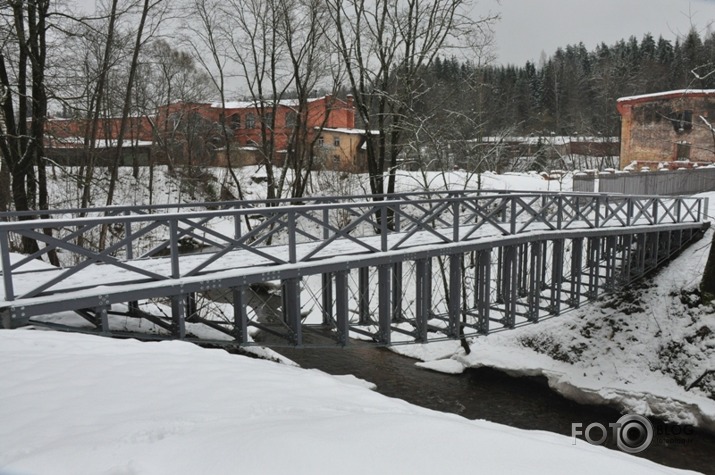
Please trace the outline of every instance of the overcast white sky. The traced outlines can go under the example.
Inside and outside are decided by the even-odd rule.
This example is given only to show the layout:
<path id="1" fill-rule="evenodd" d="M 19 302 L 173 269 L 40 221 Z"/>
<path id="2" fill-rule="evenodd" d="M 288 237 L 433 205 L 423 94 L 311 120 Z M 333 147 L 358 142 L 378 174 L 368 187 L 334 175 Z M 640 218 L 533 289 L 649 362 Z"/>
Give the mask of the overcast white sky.
<path id="1" fill-rule="evenodd" d="M 645 33 L 650 32 L 657 39 L 659 35 L 672 41 L 679 35 L 688 34 L 691 23 L 703 34 L 715 18 L 715 0 L 501 0 L 501 6 L 494 0 L 480 0 L 479 5 L 481 10 L 488 9 L 501 13 L 502 20 L 495 26 L 497 62 L 503 64 L 510 63 L 522 66 L 528 59 L 538 64 L 542 51 L 549 55 L 553 54 L 556 48 L 583 42 L 589 51 L 602 41 L 610 45 L 621 39 L 634 35 L 640 40 Z"/>

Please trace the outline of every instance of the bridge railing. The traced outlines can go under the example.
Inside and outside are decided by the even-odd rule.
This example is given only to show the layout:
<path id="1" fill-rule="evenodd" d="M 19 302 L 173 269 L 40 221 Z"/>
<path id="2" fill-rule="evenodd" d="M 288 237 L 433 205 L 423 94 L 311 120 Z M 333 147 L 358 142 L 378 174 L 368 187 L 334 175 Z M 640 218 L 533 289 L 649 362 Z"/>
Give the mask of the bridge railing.
<path id="1" fill-rule="evenodd" d="M 42 219 L 0 223 L 0 256 L 2 260 L 4 300 L 31 298 L 60 290 L 89 288 L 107 280 L 111 285 L 135 284 L 208 274 L 222 270 L 243 268 L 247 272 L 269 272 L 271 266 L 283 266 L 369 253 L 386 253 L 427 246 L 444 246 L 492 237 L 538 231 L 704 222 L 706 218 L 707 200 L 702 198 L 676 197 L 643 197 L 541 193 L 499 194 L 469 194 L 449 192 L 398 199 L 227 209 L 176 213 L 134 214 L 66 219 Z M 36 273 L 16 289 L 16 279 L 31 268 L 32 261 L 54 250 L 60 257 L 61 269 Z M 37 253 L 11 261 L 12 243 L 23 237 L 36 240 L 42 246 Z M 108 228 L 115 238 L 104 248 L 92 247 L 84 237 L 103 227 Z M 111 279 L 97 279 L 110 273 Z"/>

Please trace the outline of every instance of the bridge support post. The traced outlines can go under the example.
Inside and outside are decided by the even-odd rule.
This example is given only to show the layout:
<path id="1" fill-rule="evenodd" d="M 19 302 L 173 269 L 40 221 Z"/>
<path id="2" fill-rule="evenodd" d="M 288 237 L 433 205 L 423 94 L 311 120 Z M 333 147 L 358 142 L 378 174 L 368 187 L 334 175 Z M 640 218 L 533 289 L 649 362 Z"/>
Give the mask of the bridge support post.
<path id="1" fill-rule="evenodd" d="M 526 316 L 528 320 L 535 323 L 538 322 L 540 314 L 540 304 L 543 281 L 544 258 L 543 251 L 543 246 L 541 242 L 531 242 L 530 265 L 530 277 L 528 295 L 528 312 Z"/>
<path id="2" fill-rule="evenodd" d="M 339 271 L 335 273 L 335 291 L 336 313 L 336 321 L 337 343 L 343 347 L 348 343 L 349 331 L 349 317 L 348 294 L 348 271 Z"/>
<path id="3" fill-rule="evenodd" d="M 190 322 L 198 317 L 198 309 L 196 297 L 196 293 L 192 292 L 186 295 L 186 320 Z"/>
<path id="4" fill-rule="evenodd" d="M 370 317 L 369 302 L 370 296 L 369 277 L 370 269 L 367 267 L 358 268 L 358 315 L 359 319 L 358 321 L 360 325 L 368 325 L 370 322 Z"/>
<path id="5" fill-rule="evenodd" d="M 185 304 L 186 302 L 184 296 L 181 295 L 171 296 L 172 322 L 172 332 L 174 336 L 180 339 L 184 339 L 186 335 L 185 320 Z"/>
<path id="6" fill-rule="evenodd" d="M 632 257 L 633 235 L 625 235 L 621 237 L 621 263 L 619 275 L 619 282 L 626 283 L 630 281 L 631 270 L 633 258 Z"/>
<path id="7" fill-rule="evenodd" d="M 550 313 L 556 315 L 560 313 L 563 275 L 563 267 L 564 239 L 557 239 L 553 241 L 552 256 L 551 292 L 550 305 Z"/>
<path id="8" fill-rule="evenodd" d="M 572 247 L 571 255 L 570 288 L 570 294 L 569 305 L 575 308 L 579 307 L 582 294 L 581 284 L 583 252 L 583 238 L 574 238 L 571 243 Z"/>
<path id="9" fill-rule="evenodd" d="M 399 261 L 398 263 L 393 264 L 392 303 L 392 307 L 393 313 L 392 317 L 394 322 L 399 322 L 403 320 L 403 312 L 402 305 L 403 301 L 402 297 L 403 285 L 403 264 Z"/>
<path id="10" fill-rule="evenodd" d="M 516 306 L 518 298 L 518 251 L 517 246 L 504 246 L 502 266 L 503 266 L 502 277 L 502 297 L 504 305 L 504 315 L 502 323 L 507 328 L 514 328 L 516 319 Z"/>
<path id="11" fill-rule="evenodd" d="M 95 308 L 95 315 L 98 317 L 100 325 L 102 335 L 109 335 L 110 331 L 108 317 L 108 313 L 109 307 L 106 305 L 101 305 Z"/>
<path id="12" fill-rule="evenodd" d="M 600 269 L 599 257 L 600 245 L 599 238 L 595 237 L 587 238 L 587 276 L 588 274 L 587 297 L 590 299 L 595 299 L 598 294 L 598 289 Z"/>
<path id="13" fill-rule="evenodd" d="M 323 325 L 332 327 L 334 325 L 333 314 L 333 291 L 331 273 L 325 273 L 321 275 L 322 281 L 322 287 L 321 298 L 323 314 L 322 319 Z"/>
<path id="14" fill-rule="evenodd" d="M 503 280 L 504 264 L 503 266 L 504 258 L 503 256 L 504 252 L 504 247 L 497 247 L 497 264 L 496 268 L 497 272 L 496 279 L 496 292 L 495 303 L 503 303 L 503 286 L 504 278 Z"/>
<path id="15" fill-rule="evenodd" d="M 449 256 L 449 314 L 447 336 L 451 338 L 456 338 L 459 336 L 460 321 L 462 311 L 461 294 L 462 274 L 461 270 L 462 254 L 453 254 Z"/>
<path id="16" fill-rule="evenodd" d="M 416 328 L 416 333 L 415 338 L 417 342 L 427 342 L 428 324 L 430 315 L 431 303 L 431 281 L 432 277 L 431 268 L 431 259 L 421 259 L 416 261 L 416 296 L 415 300 Z"/>
<path id="17" fill-rule="evenodd" d="M 124 224 L 126 240 L 127 242 L 125 250 L 126 254 L 126 259 L 130 260 L 134 259 L 133 248 L 133 231 L 132 224 L 131 220 L 125 220 Z M 138 301 L 131 301 L 127 303 L 128 309 L 128 316 L 137 316 L 139 307 Z M 125 214 L 129 215 L 129 212 L 125 212 Z"/>
<path id="18" fill-rule="evenodd" d="M 478 252 L 476 268 L 475 291 L 475 306 L 477 310 L 477 325 L 479 333 L 485 334 L 489 333 L 491 297 L 491 250 L 487 249 Z"/>
<path id="19" fill-rule="evenodd" d="M 247 316 L 245 286 L 240 286 L 231 288 L 233 305 L 234 337 L 239 344 L 247 343 L 248 339 L 247 328 L 248 320 Z"/>
<path id="20" fill-rule="evenodd" d="M 526 297 L 529 293 L 530 286 L 529 271 L 529 243 L 524 243 L 519 246 L 518 259 L 518 297 Z"/>
<path id="21" fill-rule="evenodd" d="M 391 301 L 391 266 L 387 264 L 378 267 L 378 301 L 378 330 L 376 338 L 378 343 L 389 345 L 391 341 L 391 313 L 392 308 Z"/>
<path id="22" fill-rule="evenodd" d="M 647 250 L 646 247 L 646 235 L 641 233 L 641 234 L 636 235 L 636 248 L 634 252 L 634 262 L 631 268 L 632 273 L 635 266 L 635 277 L 638 277 L 644 274 L 645 270 L 645 266 L 646 254 Z"/>
<path id="23" fill-rule="evenodd" d="M 302 340 L 301 314 L 300 291 L 300 279 L 287 279 L 283 281 L 283 293 L 282 291 L 283 303 L 282 307 L 284 321 L 288 325 L 289 331 L 289 339 L 291 343 L 297 346 L 302 346 Z"/>
<path id="24" fill-rule="evenodd" d="M 605 287 L 609 292 L 616 288 L 616 279 L 615 274 L 617 265 L 616 264 L 616 236 L 607 236 L 605 240 L 605 251 L 606 279 Z"/>

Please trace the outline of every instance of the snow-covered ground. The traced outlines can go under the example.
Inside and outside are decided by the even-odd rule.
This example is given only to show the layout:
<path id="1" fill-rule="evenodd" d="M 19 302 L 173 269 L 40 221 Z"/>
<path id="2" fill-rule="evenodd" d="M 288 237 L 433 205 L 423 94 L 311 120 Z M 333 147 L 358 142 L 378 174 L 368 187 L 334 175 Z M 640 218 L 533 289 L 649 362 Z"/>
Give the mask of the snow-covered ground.
<path id="1" fill-rule="evenodd" d="M 462 473 L 478 466 L 480 473 L 581 474 L 626 473 L 630 474 L 685 473 L 631 456 L 546 432 L 521 430 L 432 411 L 377 394 L 355 379 L 341 379 L 318 372 L 197 347 L 183 342 L 143 343 L 131 340 L 114 340 L 95 336 L 26 330 L 1 330 L 0 339 L 0 467 L 2 475 L 37 474 L 229 474 L 404 473 L 417 474 Z"/>
<path id="2" fill-rule="evenodd" d="M 486 473 L 677 473 L 653 463 L 553 434 L 524 431 L 431 411 L 378 395 L 354 380 L 340 380 L 319 372 L 202 349 L 180 342 L 146 343 L 42 331 L 0 331 L 0 463 L 0 474 L 55 473 L 308 473 L 445 473 L 477 466 Z M 712 307 L 699 306 L 695 291 L 713 231 L 675 261 L 652 282 L 540 324 L 473 340 L 471 355 L 465 355 L 456 342 L 396 347 L 434 369 L 457 372 L 471 366 L 491 366 L 516 374 L 544 374 L 555 390 L 577 400 L 612 404 L 629 411 L 715 429 L 714 375 L 698 378 L 715 367 L 715 318 Z M 497 175 L 486 173 L 479 178 L 483 188 L 515 190 L 571 190 L 570 178 L 549 182 L 536 175 Z M 468 183 L 464 172 L 401 174 L 398 190 L 476 188 L 476 175 Z M 315 194 L 361 194 L 367 189 L 365 177 L 353 176 L 337 179 L 327 174 L 315 178 Z M 154 190 L 154 203 L 170 203 L 202 198 L 174 178 L 163 177 Z M 147 204 L 146 186 L 126 176 L 116 204 Z M 263 198 L 261 181 L 250 179 L 260 171 L 243 169 L 241 175 L 245 193 L 254 198 Z M 56 198 L 66 196 L 75 190 L 60 177 L 53 184 Z M 69 197 L 60 205 L 71 206 L 75 198 Z"/>

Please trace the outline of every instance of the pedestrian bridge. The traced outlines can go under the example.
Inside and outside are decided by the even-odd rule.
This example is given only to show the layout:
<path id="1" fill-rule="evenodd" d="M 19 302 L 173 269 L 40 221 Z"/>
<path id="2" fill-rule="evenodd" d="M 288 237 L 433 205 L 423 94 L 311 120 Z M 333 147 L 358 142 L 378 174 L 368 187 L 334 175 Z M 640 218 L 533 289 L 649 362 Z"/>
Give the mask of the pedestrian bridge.
<path id="1" fill-rule="evenodd" d="M 3 283 L 0 304 L 4 328 L 43 324 L 58 329 L 151 339 L 172 338 L 242 345 L 255 344 L 253 336 L 268 333 L 284 345 L 302 346 L 310 342 L 306 335 L 319 330 L 325 337 L 320 344 L 345 345 L 352 336 L 383 345 L 463 338 L 540 322 L 645 276 L 702 235 L 707 226 L 707 198 L 467 190 L 372 196 L 306 198 L 299 200 L 242 201 L 166 206 L 146 206 L 51 210 L 38 219 L 29 213 L 5 213 L 0 224 L 0 253 Z M 274 294 L 278 301 L 269 312 L 256 303 L 258 294 Z M 34 240 L 40 249 L 28 256 L 11 252 Z"/>

